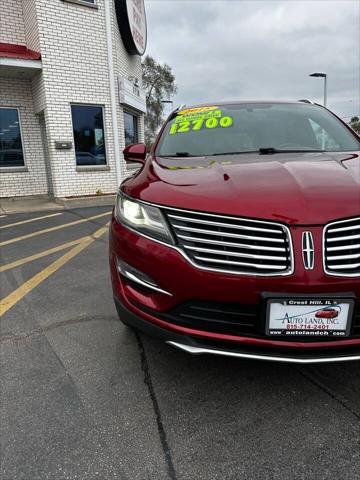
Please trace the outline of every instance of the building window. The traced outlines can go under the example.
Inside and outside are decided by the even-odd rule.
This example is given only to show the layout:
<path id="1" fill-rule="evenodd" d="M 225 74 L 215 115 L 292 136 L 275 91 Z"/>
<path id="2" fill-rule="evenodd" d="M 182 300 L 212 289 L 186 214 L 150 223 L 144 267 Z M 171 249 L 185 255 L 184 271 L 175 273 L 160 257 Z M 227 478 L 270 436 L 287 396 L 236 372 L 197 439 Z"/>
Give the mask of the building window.
<path id="1" fill-rule="evenodd" d="M 96 0 L 63 0 L 63 1 L 71 3 L 79 4 L 80 5 L 89 6 L 97 9 Z"/>
<path id="2" fill-rule="evenodd" d="M 124 112 L 124 118 L 125 140 L 125 146 L 129 145 L 130 144 L 135 144 L 139 142 L 138 137 L 138 117 L 128 112 Z"/>
<path id="3" fill-rule="evenodd" d="M 103 110 L 101 106 L 95 106 L 71 105 L 73 127 L 76 161 L 78 166 L 87 165 L 106 165 L 105 137 L 104 133 Z"/>
<path id="4" fill-rule="evenodd" d="M 0 167 L 24 167 L 24 157 L 22 143 L 20 123 L 18 109 L 14 108 L 0 108 Z"/>

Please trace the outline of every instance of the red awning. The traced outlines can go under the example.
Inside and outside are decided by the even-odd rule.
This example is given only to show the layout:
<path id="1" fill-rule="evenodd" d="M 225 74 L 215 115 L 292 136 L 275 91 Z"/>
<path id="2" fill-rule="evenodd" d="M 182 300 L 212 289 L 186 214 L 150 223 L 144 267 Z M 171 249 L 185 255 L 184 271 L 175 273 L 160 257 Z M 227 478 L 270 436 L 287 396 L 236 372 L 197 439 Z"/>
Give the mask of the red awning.
<path id="1" fill-rule="evenodd" d="M 29 49 L 24 45 L 20 45 L 4 43 L 0 43 L 0 58 L 13 58 L 27 60 L 38 60 L 42 57 L 40 53 Z"/>

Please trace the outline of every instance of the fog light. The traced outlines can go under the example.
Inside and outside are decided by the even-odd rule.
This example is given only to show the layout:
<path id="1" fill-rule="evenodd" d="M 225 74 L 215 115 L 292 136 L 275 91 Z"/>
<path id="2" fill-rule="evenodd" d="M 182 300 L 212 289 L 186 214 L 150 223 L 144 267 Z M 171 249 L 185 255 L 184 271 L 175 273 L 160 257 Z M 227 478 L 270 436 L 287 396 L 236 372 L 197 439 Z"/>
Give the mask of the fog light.
<path id="1" fill-rule="evenodd" d="M 158 286 L 154 280 L 144 273 L 126 263 L 117 256 L 117 268 L 120 274 L 131 281 L 151 290 L 153 290 L 159 293 L 165 294 L 171 296 L 172 294 L 162 289 Z"/>

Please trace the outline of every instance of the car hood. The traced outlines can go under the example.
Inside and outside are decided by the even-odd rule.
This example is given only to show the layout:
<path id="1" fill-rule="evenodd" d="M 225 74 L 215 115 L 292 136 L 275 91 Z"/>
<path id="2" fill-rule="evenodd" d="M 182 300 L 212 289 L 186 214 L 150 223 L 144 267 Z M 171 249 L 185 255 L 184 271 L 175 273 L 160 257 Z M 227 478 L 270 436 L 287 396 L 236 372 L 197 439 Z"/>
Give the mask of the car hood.
<path id="1" fill-rule="evenodd" d="M 360 214 L 360 159 L 358 154 L 350 153 L 287 153 L 267 155 L 254 154 L 247 154 L 189 158 L 150 157 L 145 166 L 138 175 L 123 184 L 122 190 L 129 195 L 142 200 L 174 207 L 272 220 L 293 224 L 306 225 L 323 224 L 335 219 L 351 217 Z"/>

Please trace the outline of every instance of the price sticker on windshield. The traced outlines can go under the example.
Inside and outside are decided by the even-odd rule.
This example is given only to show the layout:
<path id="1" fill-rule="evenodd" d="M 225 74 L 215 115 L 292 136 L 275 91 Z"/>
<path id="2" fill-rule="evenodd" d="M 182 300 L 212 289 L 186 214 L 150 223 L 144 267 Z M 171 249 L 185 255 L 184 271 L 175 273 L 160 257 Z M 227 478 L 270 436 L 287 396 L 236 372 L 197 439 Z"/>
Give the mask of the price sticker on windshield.
<path id="1" fill-rule="evenodd" d="M 227 128 L 232 126 L 233 122 L 233 118 L 229 116 L 222 116 L 222 112 L 218 109 L 214 109 L 206 111 L 194 109 L 188 113 L 177 116 L 168 133 L 171 135 L 190 132 L 192 131 L 196 132 L 202 129 Z"/>

